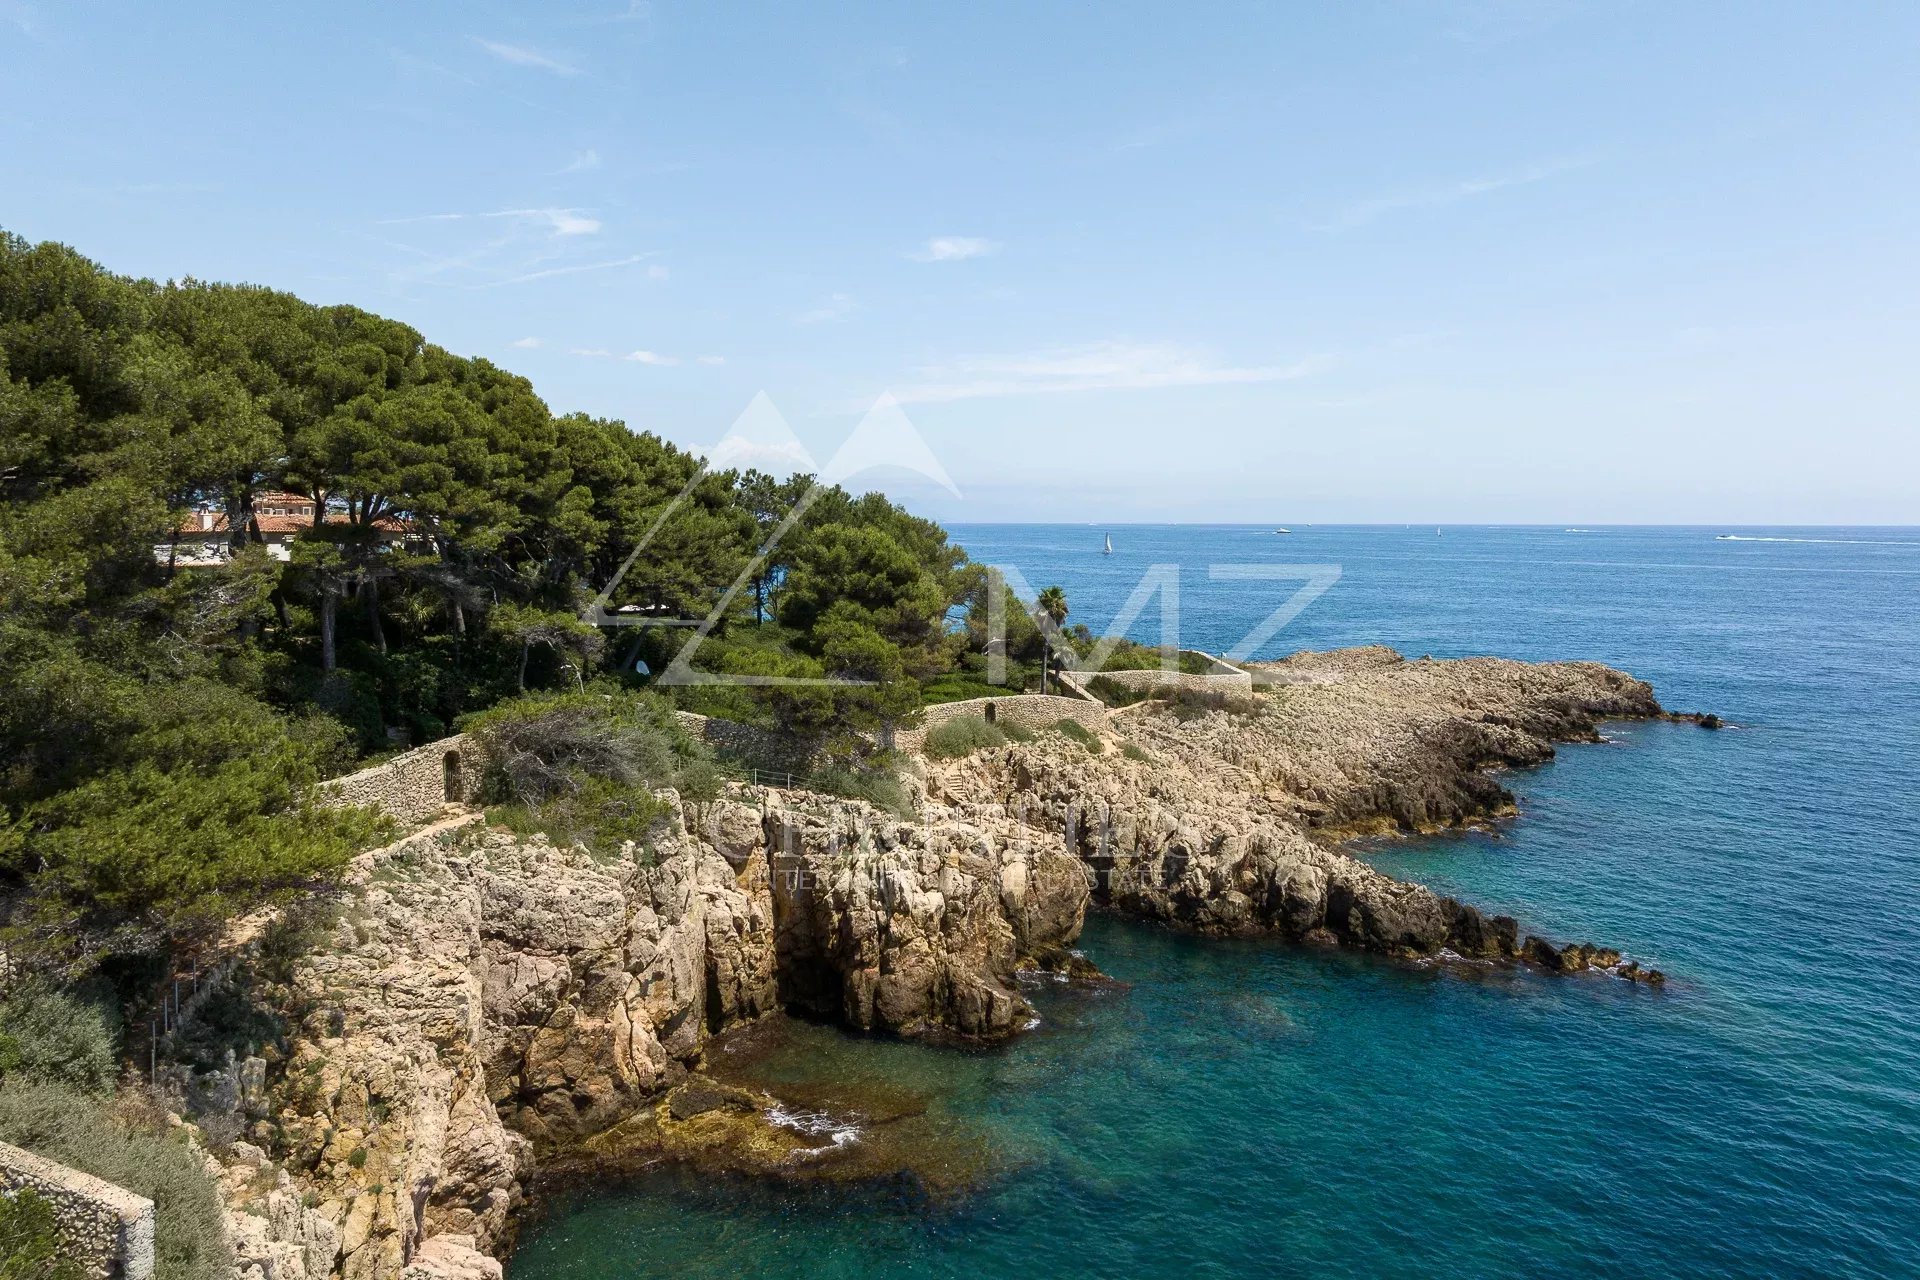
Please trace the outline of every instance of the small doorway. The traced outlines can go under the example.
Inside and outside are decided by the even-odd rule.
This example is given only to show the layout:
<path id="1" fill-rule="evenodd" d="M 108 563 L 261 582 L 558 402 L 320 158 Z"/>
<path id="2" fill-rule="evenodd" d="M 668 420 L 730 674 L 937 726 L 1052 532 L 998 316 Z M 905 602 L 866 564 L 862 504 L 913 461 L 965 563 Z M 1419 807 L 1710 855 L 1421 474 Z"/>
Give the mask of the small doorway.
<path id="1" fill-rule="evenodd" d="M 458 803 L 464 801 L 464 791 L 462 785 L 460 753 L 456 750 L 449 750 L 443 756 L 443 789 L 444 799 L 450 803 Z"/>

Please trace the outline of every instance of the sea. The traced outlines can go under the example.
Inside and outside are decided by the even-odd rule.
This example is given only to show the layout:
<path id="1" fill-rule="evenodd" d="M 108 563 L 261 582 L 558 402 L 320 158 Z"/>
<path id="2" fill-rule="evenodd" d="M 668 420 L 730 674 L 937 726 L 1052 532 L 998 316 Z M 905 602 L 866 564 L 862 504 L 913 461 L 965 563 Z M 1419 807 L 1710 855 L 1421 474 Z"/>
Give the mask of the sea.
<path id="1" fill-rule="evenodd" d="M 1668 708 L 1718 713 L 1731 727 L 1622 723 L 1538 769 L 1506 775 L 1521 812 L 1495 830 L 1361 845 L 1361 857 L 1554 937 L 1609 944 L 1671 976 L 1663 989 L 1611 979 L 1406 963 L 1265 941 L 1207 941 L 1107 916 L 1089 920 L 1083 949 L 1124 988 L 1036 987 L 1039 1026 L 1002 1050 L 944 1050 L 797 1024 L 760 1069 L 766 1081 L 873 1081 L 914 1092 L 935 1129 L 984 1152 L 978 1177 L 957 1193 L 702 1180 L 670 1169 L 553 1200 L 509 1263 L 509 1280 L 612 1280 L 630 1277 L 1195 1277 L 1920 1276 L 1920 528 L 1091 526 L 955 526 L 972 558 L 1066 590 L 1073 621 L 1102 631 L 1137 602 L 1127 634 L 1158 643 L 1171 583 L 1180 643 L 1220 653 L 1240 646 L 1290 605 L 1301 605 L 1251 656 L 1369 643 L 1427 655 L 1604 660 L 1650 681 Z"/>

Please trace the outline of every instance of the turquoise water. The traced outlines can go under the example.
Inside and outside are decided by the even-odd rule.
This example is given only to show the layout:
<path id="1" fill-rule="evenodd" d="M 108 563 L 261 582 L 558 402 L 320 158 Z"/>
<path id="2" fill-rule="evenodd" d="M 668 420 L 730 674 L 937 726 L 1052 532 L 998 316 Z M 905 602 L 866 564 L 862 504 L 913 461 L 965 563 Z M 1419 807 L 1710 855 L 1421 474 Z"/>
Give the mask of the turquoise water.
<path id="1" fill-rule="evenodd" d="M 1796 541 L 1719 541 L 1720 530 L 1322 529 L 1114 527 L 1115 556 L 1098 555 L 1102 527 L 983 526 L 956 531 L 976 558 L 1019 567 L 1033 585 L 1063 584 L 1078 619 L 1101 628 L 1148 564 L 1180 563 L 1183 642 L 1224 650 L 1292 591 L 1291 584 L 1211 582 L 1207 564 L 1267 560 L 1342 565 L 1343 578 L 1261 652 L 1383 641 L 1413 653 L 1602 658 L 1652 680 L 1668 706 L 1716 710 L 1741 727 L 1717 734 L 1671 725 L 1619 726 L 1610 745 L 1570 747 L 1548 767 L 1511 778 L 1523 816 L 1500 833 L 1380 844 L 1369 859 L 1554 934 L 1614 944 L 1674 975 L 1664 992 L 1608 980 L 1449 972 L 1268 944 L 1203 942 L 1107 918 L 1090 922 L 1084 946 L 1128 991 L 1040 990 L 1041 1028 L 1004 1051 L 958 1054 L 801 1027 L 778 1070 L 890 1079 L 931 1094 L 937 1118 L 994 1149 L 998 1171 L 980 1192 L 937 1205 L 900 1194 L 697 1184 L 671 1173 L 565 1204 L 528 1236 L 508 1272 L 514 1280 L 671 1276 L 1159 1276 L 1920 1275 L 1920 613 L 1920 530 L 1738 531 Z M 1133 633 L 1155 639 L 1157 615 Z"/>

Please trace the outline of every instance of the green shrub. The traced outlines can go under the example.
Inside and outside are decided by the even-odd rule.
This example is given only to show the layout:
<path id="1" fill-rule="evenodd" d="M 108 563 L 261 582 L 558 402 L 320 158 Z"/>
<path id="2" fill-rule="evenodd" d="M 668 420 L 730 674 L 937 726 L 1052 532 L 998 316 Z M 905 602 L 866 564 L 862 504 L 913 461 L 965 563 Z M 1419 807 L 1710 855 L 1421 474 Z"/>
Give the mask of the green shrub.
<path id="1" fill-rule="evenodd" d="M 1150 762 L 1152 757 L 1135 743 L 1130 741 L 1123 741 L 1121 745 L 1121 752 L 1125 758 L 1139 762 Z"/>
<path id="2" fill-rule="evenodd" d="M 535 806 L 514 802 L 488 809 L 488 819 L 524 835 L 543 835 L 561 846 L 580 844 L 601 857 L 615 857 L 627 841 L 644 846 L 656 823 L 670 812 L 670 804 L 646 787 L 628 785 L 600 778 L 586 778 L 573 791 L 563 792 Z"/>
<path id="3" fill-rule="evenodd" d="M 35 981 L 20 982 L 0 1003 L 0 1076 L 61 1083 L 96 1095 L 110 1091 L 117 1073 L 117 1020 L 102 1007 Z"/>
<path id="4" fill-rule="evenodd" d="M 1142 645 L 1129 640 L 1121 640 L 1102 663 L 1100 669 L 1107 671 L 1140 670 L 1160 670 L 1166 667 L 1165 656 L 1159 647 Z M 1212 669 L 1211 659 L 1192 651 L 1177 650 L 1172 669 L 1189 674 L 1208 674 Z"/>
<path id="5" fill-rule="evenodd" d="M 1133 688 L 1112 680 L 1103 675 L 1095 675 L 1085 686 L 1089 692 L 1109 706 L 1120 707 L 1147 700 L 1153 695 L 1147 690 Z"/>
<path id="6" fill-rule="evenodd" d="M 830 764 L 806 779 L 806 785 L 816 790 L 866 802 L 900 817 L 912 817 L 912 809 L 905 786 L 887 762 L 883 760 L 861 769 L 843 764 Z"/>
<path id="7" fill-rule="evenodd" d="M 224 1280 L 231 1268 L 218 1193 L 187 1143 L 164 1130 L 164 1118 L 140 1116 L 60 1085 L 10 1078 L 0 1084 L 0 1139 L 103 1179 L 156 1203 L 156 1280 Z"/>
<path id="8" fill-rule="evenodd" d="M 1258 703 L 1248 696 L 1231 693 L 1225 690 L 1184 688 L 1175 691 L 1164 699 L 1175 716 L 1184 721 L 1214 712 L 1224 712 L 1232 716 L 1249 716 L 1258 711 Z"/>
<path id="9" fill-rule="evenodd" d="M 934 759 L 951 759 L 964 757 L 977 750 L 1005 745 L 1008 739 L 1000 727 L 980 716 L 961 716 L 945 722 L 928 731 L 923 741 L 923 751 Z"/>
<path id="10" fill-rule="evenodd" d="M 1051 728 L 1085 747 L 1093 754 L 1100 754 L 1104 749 L 1104 744 L 1097 736 L 1078 722 L 1071 719 L 1063 718 L 1054 723 Z"/>
<path id="11" fill-rule="evenodd" d="M 63 1246 L 53 1205 L 31 1188 L 22 1188 L 15 1192 L 0 1192 L 0 1280 L 85 1280 L 85 1274 L 79 1264 L 61 1256 Z"/>
<path id="12" fill-rule="evenodd" d="M 479 740 L 490 765 L 481 793 L 491 803 L 490 818 L 524 834 L 543 834 L 562 844 L 581 843 L 598 855 L 614 856 L 626 841 L 644 845 L 655 823 L 670 810 L 655 788 L 677 787 L 685 798 L 698 803 L 718 796 L 724 778 L 707 748 L 682 730 L 668 702 L 648 693 L 590 691 L 576 694 L 519 698 L 471 718 L 462 725 Z"/>

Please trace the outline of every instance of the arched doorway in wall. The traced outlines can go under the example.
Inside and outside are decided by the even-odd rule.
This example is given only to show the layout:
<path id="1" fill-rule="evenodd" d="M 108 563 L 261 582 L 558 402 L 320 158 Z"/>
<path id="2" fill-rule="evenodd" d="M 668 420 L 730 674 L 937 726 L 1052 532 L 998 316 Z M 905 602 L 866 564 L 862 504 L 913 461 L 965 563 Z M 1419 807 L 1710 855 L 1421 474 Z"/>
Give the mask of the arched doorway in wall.
<path id="1" fill-rule="evenodd" d="M 443 756 L 443 796 L 448 803 L 458 803 L 463 801 L 465 797 L 462 782 L 460 753 L 456 750 L 449 750 Z"/>

